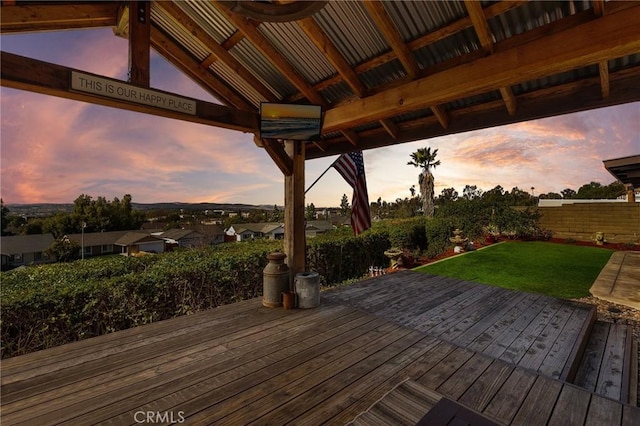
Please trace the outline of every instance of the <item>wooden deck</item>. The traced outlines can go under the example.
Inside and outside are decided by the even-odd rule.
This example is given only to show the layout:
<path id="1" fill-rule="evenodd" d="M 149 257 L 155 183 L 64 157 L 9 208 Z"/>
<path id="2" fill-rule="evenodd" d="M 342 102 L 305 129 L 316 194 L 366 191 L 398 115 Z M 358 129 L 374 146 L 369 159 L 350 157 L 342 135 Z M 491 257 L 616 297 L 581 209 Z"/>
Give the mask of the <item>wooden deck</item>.
<path id="1" fill-rule="evenodd" d="M 362 281 L 351 286 L 340 288 L 326 293 L 325 299 L 359 308 L 400 324 L 467 348 L 540 373 L 553 378 L 567 380 L 575 375 L 583 349 L 580 345 L 596 319 L 596 307 L 536 294 L 519 292 L 456 279 L 406 271 Z"/>
<path id="2" fill-rule="evenodd" d="M 315 310 L 265 309 L 257 299 L 103 336 L 2 361 L 2 390 L 1 420 L 3 425 L 94 424 L 135 424 L 148 414 L 167 423 L 185 418 L 185 424 L 347 424 L 381 401 L 407 379 L 434 395 L 442 396 L 498 424 L 602 424 L 640 425 L 640 410 L 544 375 L 537 371 L 445 341 L 446 329 L 436 337 L 334 300 L 337 292 L 323 294 L 323 305 Z M 470 334 L 475 322 L 464 329 L 450 321 L 451 333 L 474 342 Z M 414 295 L 414 303 L 425 306 L 438 296 L 425 292 Z M 526 295 L 513 295 L 524 313 Z M 555 321 L 556 315 L 550 307 L 545 317 Z M 491 331 L 494 341 L 500 334 Z M 541 323 L 535 328 L 548 328 Z M 494 344 L 483 342 L 485 348 Z"/>

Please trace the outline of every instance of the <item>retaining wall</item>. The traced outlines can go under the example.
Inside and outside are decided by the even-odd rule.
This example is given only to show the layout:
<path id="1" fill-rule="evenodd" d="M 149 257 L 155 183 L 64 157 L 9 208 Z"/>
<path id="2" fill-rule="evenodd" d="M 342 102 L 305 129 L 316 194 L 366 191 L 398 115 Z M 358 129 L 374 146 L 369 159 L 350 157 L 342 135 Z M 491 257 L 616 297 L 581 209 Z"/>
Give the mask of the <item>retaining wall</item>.
<path id="1" fill-rule="evenodd" d="M 552 231 L 554 238 L 574 239 L 578 241 L 594 241 L 596 232 L 604 232 L 605 242 L 614 243 L 640 243 L 640 203 L 595 203 L 567 204 L 555 207 L 537 207 L 541 215 L 540 222 L 541 227 Z"/>

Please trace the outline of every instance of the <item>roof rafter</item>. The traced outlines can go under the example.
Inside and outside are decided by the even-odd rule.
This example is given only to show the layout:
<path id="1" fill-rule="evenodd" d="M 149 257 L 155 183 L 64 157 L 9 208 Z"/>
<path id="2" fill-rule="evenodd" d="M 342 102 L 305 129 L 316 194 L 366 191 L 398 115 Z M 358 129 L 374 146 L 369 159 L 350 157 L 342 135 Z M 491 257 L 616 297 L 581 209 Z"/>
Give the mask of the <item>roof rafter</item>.
<path id="1" fill-rule="evenodd" d="M 151 31 L 151 41 L 153 46 L 159 53 L 181 69 L 185 73 L 195 80 L 199 82 L 202 87 L 209 89 L 212 94 L 222 102 L 242 110 L 249 111 L 255 111 L 254 106 L 244 99 L 244 98 L 218 79 L 210 72 L 201 68 L 199 62 L 181 49 L 168 37 L 159 30 L 152 26 Z"/>
<path id="2" fill-rule="evenodd" d="M 359 97 L 364 96 L 366 89 L 352 68 L 332 42 L 323 32 L 319 25 L 310 17 L 297 21 L 298 26 L 302 29 L 316 46 L 326 57 L 336 69 L 341 77 L 349 86 L 354 93 Z"/>
<path id="3" fill-rule="evenodd" d="M 413 51 L 446 38 L 463 30 L 472 26 L 471 19 L 467 16 L 458 20 L 439 29 L 406 43 L 409 49 Z M 368 60 L 356 66 L 354 70 L 357 74 L 361 74 L 379 66 L 398 58 L 396 53 L 392 50 Z M 505 0 L 485 8 L 484 13 L 487 18 L 491 18 L 521 5 L 527 2 L 526 0 Z M 340 76 L 338 75 L 318 83 L 313 87 L 317 90 L 322 90 L 340 82 Z M 301 95 L 299 94 L 290 98 L 293 101 L 300 99 Z M 425 75 L 429 69 L 420 70 L 420 75 Z"/>
<path id="4" fill-rule="evenodd" d="M 379 0 L 369 1 L 363 3 L 378 26 L 383 35 L 390 45 L 393 52 L 403 65 L 409 79 L 414 80 L 420 73 L 420 69 L 414 57 L 410 48 L 405 43 L 392 20 L 388 14 L 383 4 Z M 435 105 L 431 107 L 433 113 L 444 128 L 448 126 L 449 119 L 445 109 L 439 105 Z"/>
<path id="5" fill-rule="evenodd" d="M 492 54 L 494 50 L 494 38 L 489 26 L 485 15 L 479 2 L 470 0 L 465 0 L 464 4 L 468 12 L 474 28 L 483 49 Z M 516 109 L 516 102 L 515 97 L 511 88 L 507 86 L 498 88 L 504 101 L 509 114 L 514 116 Z"/>
<path id="6" fill-rule="evenodd" d="M 513 49 L 498 52 L 485 58 L 410 82 L 391 90 L 331 109 L 325 114 L 324 129 L 328 133 L 348 126 L 355 126 L 382 119 L 439 103 L 449 102 L 461 97 L 484 93 L 521 82 L 552 75 L 613 58 L 640 52 L 640 27 L 636 25 L 640 20 L 640 5 L 625 10 L 621 15 L 609 15 L 532 42 Z M 584 32 L 601 35 L 597 40 L 585 38 Z"/>
<path id="7" fill-rule="evenodd" d="M 257 92 L 267 100 L 272 101 L 277 100 L 277 97 L 252 74 L 234 57 L 229 53 L 227 48 L 225 48 L 219 44 L 210 36 L 205 32 L 187 15 L 173 2 L 161 1 L 155 3 L 174 19 L 191 34 L 204 44 L 213 53 L 201 65 L 203 68 L 207 68 L 217 61 L 221 61 L 238 75 L 246 82 Z"/>
<path id="8" fill-rule="evenodd" d="M 599 71 L 601 82 L 601 87 L 602 97 L 605 98 L 609 96 L 610 92 L 609 72 L 608 61 L 602 61 L 598 64 L 599 66 Z M 604 4 L 604 0 L 594 0 L 593 5 L 593 9 L 596 16 L 601 17 L 606 13 Z"/>

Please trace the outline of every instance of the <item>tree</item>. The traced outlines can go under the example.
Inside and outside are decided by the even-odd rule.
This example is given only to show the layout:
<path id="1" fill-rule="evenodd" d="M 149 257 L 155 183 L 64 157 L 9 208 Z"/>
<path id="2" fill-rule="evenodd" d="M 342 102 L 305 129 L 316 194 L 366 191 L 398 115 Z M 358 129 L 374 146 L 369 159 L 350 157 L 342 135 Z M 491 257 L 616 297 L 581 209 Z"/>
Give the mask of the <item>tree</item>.
<path id="1" fill-rule="evenodd" d="M 466 185 L 463 190 L 463 198 L 469 200 L 476 198 L 481 197 L 483 192 L 480 188 L 479 190 L 476 185 Z"/>
<path id="2" fill-rule="evenodd" d="M 349 202 L 346 194 L 343 194 L 340 205 L 340 211 L 341 215 L 345 216 L 348 215 L 350 208 Z"/>
<path id="3" fill-rule="evenodd" d="M 46 251 L 46 253 L 49 257 L 54 258 L 59 262 L 67 262 L 81 258 L 80 257 L 80 247 L 76 242 L 72 241 L 67 238 L 62 238 L 56 240 Z"/>
<path id="4" fill-rule="evenodd" d="M 419 183 L 423 206 L 423 214 L 428 217 L 432 217 L 435 211 L 434 202 L 434 178 L 431 169 L 434 169 L 442 163 L 435 160 L 438 150 L 436 148 L 432 153 L 430 147 L 426 147 L 424 148 L 420 148 L 411 154 L 411 160 L 406 164 L 423 169 L 419 175 Z"/>
<path id="5" fill-rule="evenodd" d="M 456 201 L 459 197 L 459 195 L 455 188 L 446 188 L 441 191 L 441 193 L 437 199 L 438 204 L 444 204 L 444 203 Z"/>
<path id="6" fill-rule="evenodd" d="M 4 200 L 0 198 L 0 214 L 1 212 L 0 218 L 1 234 L 2 236 L 9 235 L 9 234 L 6 230 L 9 220 L 8 221 L 9 210 L 4 204 Z"/>
<path id="7" fill-rule="evenodd" d="M 567 188 L 563 190 L 562 189 L 561 194 L 563 199 L 570 199 L 575 198 L 576 194 L 577 194 L 575 190 L 569 188 Z"/>
<path id="8" fill-rule="evenodd" d="M 274 222 L 282 222 L 284 219 L 284 212 L 278 208 L 278 206 L 274 204 L 274 207 L 269 216 L 269 221 Z"/>
<path id="9" fill-rule="evenodd" d="M 591 182 L 580 187 L 575 197 L 579 199 L 614 199 L 626 193 L 624 185 L 615 181 L 609 185 L 605 186 L 597 182 Z"/>
<path id="10" fill-rule="evenodd" d="M 540 194 L 539 198 L 542 199 L 561 199 L 563 198 L 562 195 L 554 192 L 550 192 L 545 194 Z"/>
<path id="11" fill-rule="evenodd" d="M 315 220 L 316 218 L 316 208 L 314 204 L 312 203 L 311 203 L 307 205 L 305 214 L 305 218 L 308 220 Z"/>

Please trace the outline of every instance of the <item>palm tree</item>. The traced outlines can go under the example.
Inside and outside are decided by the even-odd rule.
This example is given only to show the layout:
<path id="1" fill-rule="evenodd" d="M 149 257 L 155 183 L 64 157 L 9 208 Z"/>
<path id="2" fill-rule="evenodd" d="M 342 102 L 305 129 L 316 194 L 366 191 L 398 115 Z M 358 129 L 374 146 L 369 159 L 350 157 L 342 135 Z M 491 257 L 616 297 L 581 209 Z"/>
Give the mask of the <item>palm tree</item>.
<path id="1" fill-rule="evenodd" d="M 435 161 L 438 149 L 435 149 L 432 153 L 430 147 L 423 148 L 420 148 L 411 154 L 411 161 L 406 164 L 421 168 L 422 170 L 419 176 L 419 180 L 420 192 L 422 197 L 423 207 L 423 213 L 425 216 L 432 217 L 434 213 L 434 178 L 430 170 L 430 169 L 434 169 L 442 163 L 439 160 Z"/>

